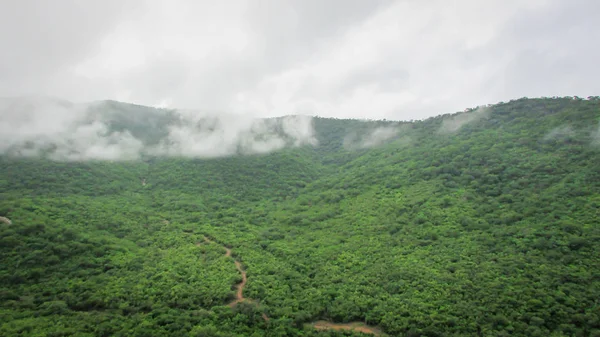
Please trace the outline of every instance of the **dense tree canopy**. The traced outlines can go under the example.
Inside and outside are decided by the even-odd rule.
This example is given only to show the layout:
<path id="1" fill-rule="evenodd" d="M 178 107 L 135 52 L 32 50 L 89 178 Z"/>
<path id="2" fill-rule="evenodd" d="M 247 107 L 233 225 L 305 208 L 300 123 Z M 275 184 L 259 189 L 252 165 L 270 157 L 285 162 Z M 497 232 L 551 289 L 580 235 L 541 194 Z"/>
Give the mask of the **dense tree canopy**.
<path id="1" fill-rule="evenodd" d="M 315 118 L 314 125 L 319 145 L 285 149 L 271 154 L 210 159 L 152 158 L 130 162 L 59 162 L 38 158 L 0 157 L 0 214 L 13 222 L 0 224 L 0 336 L 328 336 L 361 335 L 360 331 L 316 329 L 309 323 L 321 320 L 339 323 L 360 322 L 393 336 L 600 336 L 600 100 L 592 98 L 523 99 L 409 123 Z M 243 293 L 250 300 L 228 307 L 242 278 L 233 261 L 239 261 L 249 278 Z M 135 128 L 138 118 L 124 118 L 115 127 L 147 134 L 149 141 L 162 132 L 145 126 Z M 225 247 L 231 248 L 232 256 L 225 255 Z"/>

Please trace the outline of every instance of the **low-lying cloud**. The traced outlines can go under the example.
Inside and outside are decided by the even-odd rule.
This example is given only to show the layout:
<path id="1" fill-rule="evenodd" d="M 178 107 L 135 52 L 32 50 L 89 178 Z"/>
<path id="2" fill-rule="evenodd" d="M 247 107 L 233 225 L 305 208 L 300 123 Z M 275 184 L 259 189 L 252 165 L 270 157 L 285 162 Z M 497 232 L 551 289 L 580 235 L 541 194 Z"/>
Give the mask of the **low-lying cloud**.
<path id="1" fill-rule="evenodd" d="M 60 161 L 109 160 L 136 160 L 146 155 L 203 158 L 210 158 L 237 155 L 264 154 L 290 146 L 317 145 L 311 116 L 289 116 L 271 119 L 260 119 L 230 114 L 156 109 L 114 102 L 101 102 L 90 104 L 77 104 L 46 98 L 0 99 L 0 154 L 27 157 L 37 157 L 41 156 Z"/>
<path id="2" fill-rule="evenodd" d="M 600 146 L 600 124 L 599 122 L 597 129 L 593 132 L 592 133 L 592 145 L 595 146 Z"/>
<path id="3" fill-rule="evenodd" d="M 481 120 L 489 115 L 489 107 L 478 107 L 478 108 L 454 115 L 454 116 L 444 119 L 441 126 L 438 130 L 438 134 L 452 134 L 457 132 L 463 127 L 468 124 Z"/>
<path id="4" fill-rule="evenodd" d="M 575 131 L 571 126 L 567 125 L 563 125 L 555 128 L 550 131 L 546 134 L 544 135 L 543 140 L 543 141 L 547 142 L 551 141 L 564 140 L 574 136 L 575 135 Z"/>
<path id="5" fill-rule="evenodd" d="M 241 154 L 263 154 L 279 150 L 287 146 L 317 145 L 312 122 L 312 117 L 304 116 L 288 116 L 276 119 L 258 119 L 236 115 L 219 114 L 219 116 L 187 113 L 187 117 L 182 116 L 178 124 L 168 127 L 168 136 L 157 146 L 150 148 L 147 152 L 156 155 L 192 157 L 217 157 Z"/>
<path id="6" fill-rule="evenodd" d="M 370 148 L 383 145 L 392 141 L 398 138 L 402 138 L 405 143 L 410 142 L 410 137 L 402 134 L 407 130 L 406 126 L 395 124 L 378 127 L 365 133 L 365 134 L 352 133 L 346 136 L 344 140 L 344 147 L 349 150 L 358 149 Z"/>
<path id="7" fill-rule="evenodd" d="M 594 147 L 600 147 L 600 123 L 597 124 L 599 125 L 591 128 L 593 129 L 576 129 L 569 125 L 565 125 L 556 127 L 543 136 L 542 140 L 544 142 L 571 142 L 582 143 L 584 142 Z"/>
<path id="8" fill-rule="evenodd" d="M 368 135 L 361 145 L 364 147 L 371 147 L 380 145 L 394 137 L 398 135 L 399 131 L 398 127 L 381 127 L 376 129 Z"/>

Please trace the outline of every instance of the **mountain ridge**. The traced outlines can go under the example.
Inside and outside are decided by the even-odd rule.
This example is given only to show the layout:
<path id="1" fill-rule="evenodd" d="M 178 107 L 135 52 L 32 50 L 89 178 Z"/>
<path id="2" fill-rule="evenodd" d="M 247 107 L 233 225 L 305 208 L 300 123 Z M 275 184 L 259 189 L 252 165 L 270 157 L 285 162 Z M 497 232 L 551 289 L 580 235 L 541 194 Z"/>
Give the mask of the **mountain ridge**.
<path id="1" fill-rule="evenodd" d="M 81 160 L 68 161 L 0 156 L 0 215 L 11 219 L 11 226 L 0 226 L 0 295 L 1 335 L 16 334 L 206 336 L 325 336 L 360 335 L 359 331 L 314 330 L 312 322 L 362 322 L 392 336 L 428 336 L 505 335 L 522 336 L 599 335 L 600 229 L 597 222 L 600 208 L 600 147 L 595 143 L 600 120 L 600 101 L 568 98 L 544 99 L 524 99 L 410 123 L 315 118 L 311 121 L 317 142 L 256 155 L 213 157 L 159 156 L 130 161 Z M 242 276 L 218 245 L 196 245 L 207 236 L 228 248 L 247 273 L 243 296 L 255 300 L 229 308 Z"/>

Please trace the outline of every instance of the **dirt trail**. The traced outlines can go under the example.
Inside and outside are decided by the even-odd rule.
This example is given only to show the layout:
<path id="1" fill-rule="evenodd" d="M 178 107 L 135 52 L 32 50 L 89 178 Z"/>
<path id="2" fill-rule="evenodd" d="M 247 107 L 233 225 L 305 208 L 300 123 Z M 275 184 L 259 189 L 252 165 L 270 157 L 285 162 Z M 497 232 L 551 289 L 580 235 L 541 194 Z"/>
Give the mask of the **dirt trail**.
<path id="1" fill-rule="evenodd" d="M 236 299 L 229 304 L 230 308 L 241 302 L 247 300 L 243 295 L 243 290 L 246 285 L 247 281 L 247 276 L 246 272 L 242 267 L 241 263 L 238 260 L 234 259 L 234 263 L 237 269 L 240 273 L 242 277 L 242 281 L 236 285 L 237 292 L 236 293 Z M 231 249 L 223 246 L 226 250 L 225 257 L 232 257 Z M 215 243 L 206 237 L 203 238 L 206 243 Z M 268 317 L 264 320 L 268 321 Z M 267 317 L 265 315 L 263 318 Z"/>
<path id="2" fill-rule="evenodd" d="M 344 330 L 360 332 L 377 336 L 384 336 L 382 331 L 374 327 L 368 326 L 361 322 L 341 323 L 335 323 L 327 321 L 317 321 L 309 325 L 318 330 Z M 234 259 L 235 266 L 242 276 L 242 281 L 236 285 L 237 292 L 236 293 L 236 299 L 229 303 L 230 308 L 241 302 L 249 300 L 242 295 L 247 282 L 247 277 L 246 272 L 238 260 Z M 230 248 L 223 246 L 225 250 L 225 257 L 232 257 L 232 252 Z M 267 324 L 270 319 L 265 313 L 262 313 L 262 317 Z M 215 244 L 216 243 L 205 236 L 204 239 L 205 243 Z M 197 242 L 196 245 L 201 245 L 201 242 Z"/>
<path id="3" fill-rule="evenodd" d="M 380 336 L 383 335 L 382 331 L 376 328 L 368 326 L 364 324 L 359 322 L 343 323 L 334 323 L 326 321 L 318 321 L 312 324 L 315 329 L 320 330 L 337 330 L 335 331 L 344 330 L 360 332 L 368 334 L 372 334 L 376 336 Z"/>
<path id="4" fill-rule="evenodd" d="M 10 219 L 6 217 L 0 216 L 0 222 L 1 222 L 7 225 L 11 225 L 12 223 Z"/>
<path id="5" fill-rule="evenodd" d="M 242 276 L 242 282 L 240 282 L 237 286 L 236 300 L 228 305 L 233 306 L 240 302 L 244 301 L 245 299 L 243 296 L 243 290 L 247 282 L 247 278 L 245 270 L 242 269 L 241 264 L 239 261 L 235 260 L 234 262 L 237 269 L 241 274 Z"/>

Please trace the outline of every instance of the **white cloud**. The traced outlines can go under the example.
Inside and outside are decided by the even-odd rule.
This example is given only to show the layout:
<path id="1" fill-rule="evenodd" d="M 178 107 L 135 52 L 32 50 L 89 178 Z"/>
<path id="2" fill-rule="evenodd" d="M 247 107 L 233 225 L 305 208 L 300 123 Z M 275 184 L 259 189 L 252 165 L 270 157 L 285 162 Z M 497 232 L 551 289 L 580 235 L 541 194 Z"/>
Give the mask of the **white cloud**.
<path id="1" fill-rule="evenodd" d="M 299 116 L 288 116 L 277 119 L 259 119 L 248 117 L 242 115 L 193 113 L 188 112 L 178 125 L 170 126 L 168 136 L 160 145 L 149 150 L 151 154 L 161 155 L 191 157 L 219 157 L 240 154 L 262 154 L 272 152 L 288 146 L 317 145 L 311 117 Z"/>
<path id="2" fill-rule="evenodd" d="M 410 127 L 405 124 L 401 125 L 394 123 L 390 125 L 378 127 L 370 130 L 366 133 L 362 134 L 355 132 L 346 135 L 343 142 L 345 149 L 352 150 L 366 148 L 370 148 L 378 146 L 397 140 L 396 145 L 405 145 L 410 144 L 412 140 L 411 137 L 406 134 Z"/>
<path id="3" fill-rule="evenodd" d="M 91 124 L 77 126 L 74 130 L 70 130 L 53 139 L 47 139 L 44 143 L 56 145 L 56 149 L 49 157 L 55 160 L 79 161 L 86 160 L 134 160 L 139 158 L 143 145 L 141 141 L 135 138 L 128 132 L 121 132 L 109 133 L 108 128 L 105 124 L 96 121 Z"/>
<path id="4" fill-rule="evenodd" d="M 84 107 L 80 106 L 74 106 L 69 103 L 41 97 L 34 98 L 0 99 L 0 153 L 15 145 L 25 142 L 35 142 L 39 140 L 52 139 L 59 136 L 72 127 L 83 118 Z"/>
<path id="5" fill-rule="evenodd" d="M 100 121 L 85 123 L 88 105 L 74 105 L 68 102 L 39 97 L 34 99 L 26 98 L 0 100 L 0 153 L 11 153 L 28 157 L 41 155 L 45 152 L 50 151 L 49 157 L 56 160 L 76 161 L 81 160 L 131 160 L 139 157 L 142 146 L 141 140 L 136 139 L 128 132 L 116 132 L 110 133 L 107 125 Z"/>
<path id="6" fill-rule="evenodd" d="M 317 145 L 311 116 L 289 116 L 276 119 L 261 119 L 240 115 L 181 110 L 174 112 L 177 119 L 171 121 L 169 125 L 161 125 L 159 121 L 150 119 L 161 115 L 167 117 L 167 111 L 163 111 L 114 103 L 100 103 L 80 105 L 44 98 L 32 99 L 0 99 L 0 153 L 29 157 L 46 155 L 55 160 L 73 161 L 92 160 L 135 160 L 144 155 L 157 155 L 210 158 L 242 154 L 262 154 L 276 151 L 288 146 Z M 157 146 L 144 143 L 148 135 L 160 134 L 160 128 L 164 129 L 166 135 Z M 141 129 L 136 139 L 131 129 Z M 113 124 L 121 125 L 115 129 Z"/>
<path id="7" fill-rule="evenodd" d="M 468 124 L 478 121 L 488 116 L 490 111 L 488 107 L 478 107 L 476 109 L 454 115 L 453 116 L 444 118 L 441 126 L 438 130 L 438 134 L 450 134 L 458 132 L 461 128 Z"/>
<path id="8" fill-rule="evenodd" d="M 600 50 L 593 42 L 600 37 L 600 26 L 596 17 L 600 4 L 595 0 L 423 1 L 352 0 L 310 1 L 266 1 L 256 4 L 244 1 L 211 2 L 203 1 L 106 1 L 102 6 L 89 4 L 75 6 L 67 1 L 50 6 L 43 0 L 21 1 L 0 4 L 0 42 L 7 52 L 0 54 L 0 95 L 8 96 L 35 93 L 60 97 L 80 102 L 104 99 L 115 99 L 153 106 L 217 110 L 262 117 L 298 114 L 359 118 L 416 119 L 524 96 L 596 95 L 600 88 L 600 68 L 595 66 Z M 13 15 L 32 12 L 36 15 Z"/>

